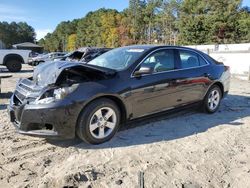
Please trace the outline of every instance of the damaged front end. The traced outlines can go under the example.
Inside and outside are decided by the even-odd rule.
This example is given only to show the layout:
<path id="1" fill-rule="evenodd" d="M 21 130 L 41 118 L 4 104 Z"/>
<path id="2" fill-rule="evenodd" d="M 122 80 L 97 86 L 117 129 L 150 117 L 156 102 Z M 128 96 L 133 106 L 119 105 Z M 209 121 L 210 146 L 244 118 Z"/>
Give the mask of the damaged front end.
<path id="1" fill-rule="evenodd" d="M 77 91 L 82 84 L 88 82 L 97 82 L 100 80 L 106 79 L 115 74 L 115 72 L 111 70 L 104 70 L 82 64 L 77 64 L 56 62 L 48 65 L 43 64 L 44 68 L 42 69 L 35 70 L 32 78 L 24 79 L 20 79 L 10 100 L 9 111 L 10 119 L 16 127 L 18 132 L 23 134 L 35 136 L 54 138 L 54 137 L 71 138 L 75 138 L 75 126 L 77 121 L 78 115 L 82 108 L 83 101 L 80 103 L 76 103 L 74 97 Z M 84 93 L 80 94 L 84 96 Z"/>

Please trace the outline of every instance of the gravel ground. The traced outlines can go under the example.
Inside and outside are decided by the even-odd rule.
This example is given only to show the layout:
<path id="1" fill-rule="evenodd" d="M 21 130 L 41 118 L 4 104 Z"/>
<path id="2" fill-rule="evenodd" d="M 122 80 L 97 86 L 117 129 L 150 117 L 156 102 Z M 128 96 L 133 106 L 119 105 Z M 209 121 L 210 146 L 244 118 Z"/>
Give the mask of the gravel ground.
<path id="1" fill-rule="evenodd" d="M 206 187 L 211 188 L 250 187 L 250 82 L 232 79 L 230 93 L 222 102 L 219 112 L 212 115 L 204 114 L 193 110 L 179 113 L 178 115 L 165 115 L 156 119 L 152 118 L 141 122 L 133 123 L 131 128 L 119 132 L 110 142 L 96 146 L 88 145 L 77 140 L 61 141 L 49 141 L 44 139 L 25 136 L 17 134 L 9 121 L 6 108 L 6 104 L 18 78 L 32 76 L 32 67 L 25 66 L 23 72 L 14 74 L 12 78 L 3 81 L 3 86 L 0 103 L 0 187 L 65 187 L 69 186 L 78 187 L 139 187 L 139 182 L 143 182 L 145 187 L 193 188 Z"/>

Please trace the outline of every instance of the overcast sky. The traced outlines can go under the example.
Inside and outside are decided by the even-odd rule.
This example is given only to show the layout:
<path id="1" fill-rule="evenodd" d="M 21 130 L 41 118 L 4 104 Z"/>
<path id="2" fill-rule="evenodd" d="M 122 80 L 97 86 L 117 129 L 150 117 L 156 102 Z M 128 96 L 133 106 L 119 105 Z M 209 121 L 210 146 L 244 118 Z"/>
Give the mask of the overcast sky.
<path id="1" fill-rule="evenodd" d="M 34 28 L 37 34 L 37 39 L 44 37 L 48 32 L 52 32 L 58 24 L 62 21 L 72 20 L 76 18 L 81 18 L 86 15 L 89 11 L 93 11 L 102 8 L 108 8 L 117 9 L 119 12 L 128 7 L 129 0 L 75 0 L 71 1 L 67 0 L 41 0 L 37 1 L 31 0 L 0 0 L 0 21 L 5 21 L 9 22 L 14 21 L 18 22 L 21 21 L 25 21 Z M 250 0 L 243 0 L 243 5 L 250 6 Z"/>

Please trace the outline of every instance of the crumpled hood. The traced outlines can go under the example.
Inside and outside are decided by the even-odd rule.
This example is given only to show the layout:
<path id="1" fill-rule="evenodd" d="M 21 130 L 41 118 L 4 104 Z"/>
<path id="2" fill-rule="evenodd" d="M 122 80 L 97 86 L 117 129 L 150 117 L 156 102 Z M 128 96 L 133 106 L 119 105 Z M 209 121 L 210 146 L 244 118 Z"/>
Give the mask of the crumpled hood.
<path id="1" fill-rule="evenodd" d="M 58 67 L 58 66 L 60 66 L 55 63 L 51 62 L 47 62 L 42 64 L 41 64 L 37 66 L 36 67 L 33 73 L 33 79 L 36 84 L 41 86 L 43 85 L 47 85 L 52 84 L 57 77 Z"/>
<path id="2" fill-rule="evenodd" d="M 60 61 L 54 62 L 56 61 L 50 61 L 52 62 L 48 62 L 38 65 L 35 69 L 33 75 L 33 80 L 37 85 L 42 86 L 47 86 L 56 83 L 57 79 L 64 70 L 67 69 L 75 67 L 90 69 L 94 71 L 98 71 L 102 73 L 107 75 L 112 74 L 116 73 L 115 72 L 114 70 L 94 66 L 85 64 L 80 62 L 79 63 L 73 62 L 75 63 L 64 61 Z"/>

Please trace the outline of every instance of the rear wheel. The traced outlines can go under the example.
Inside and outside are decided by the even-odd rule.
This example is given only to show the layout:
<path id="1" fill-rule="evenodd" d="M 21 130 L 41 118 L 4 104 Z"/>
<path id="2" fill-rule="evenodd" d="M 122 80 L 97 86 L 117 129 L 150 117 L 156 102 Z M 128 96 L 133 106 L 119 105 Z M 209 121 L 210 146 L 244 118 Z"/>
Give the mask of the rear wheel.
<path id="1" fill-rule="evenodd" d="M 212 86 L 205 97 L 203 105 L 203 110 L 204 108 L 205 112 L 209 113 L 213 113 L 217 111 L 220 105 L 221 100 L 222 96 L 222 92 L 220 88 L 216 85 Z"/>
<path id="2" fill-rule="evenodd" d="M 6 62 L 6 66 L 9 71 L 12 72 L 19 72 L 22 68 L 22 63 L 20 61 L 13 59 L 14 60 L 9 60 Z"/>
<path id="3" fill-rule="evenodd" d="M 115 103 L 111 100 L 104 98 L 103 98 L 92 102 L 83 110 L 79 117 L 77 127 L 77 133 L 78 137 L 88 143 L 93 144 L 100 144 L 105 142 L 111 139 L 115 134 L 119 128 L 120 122 L 120 113 L 119 109 Z"/>

